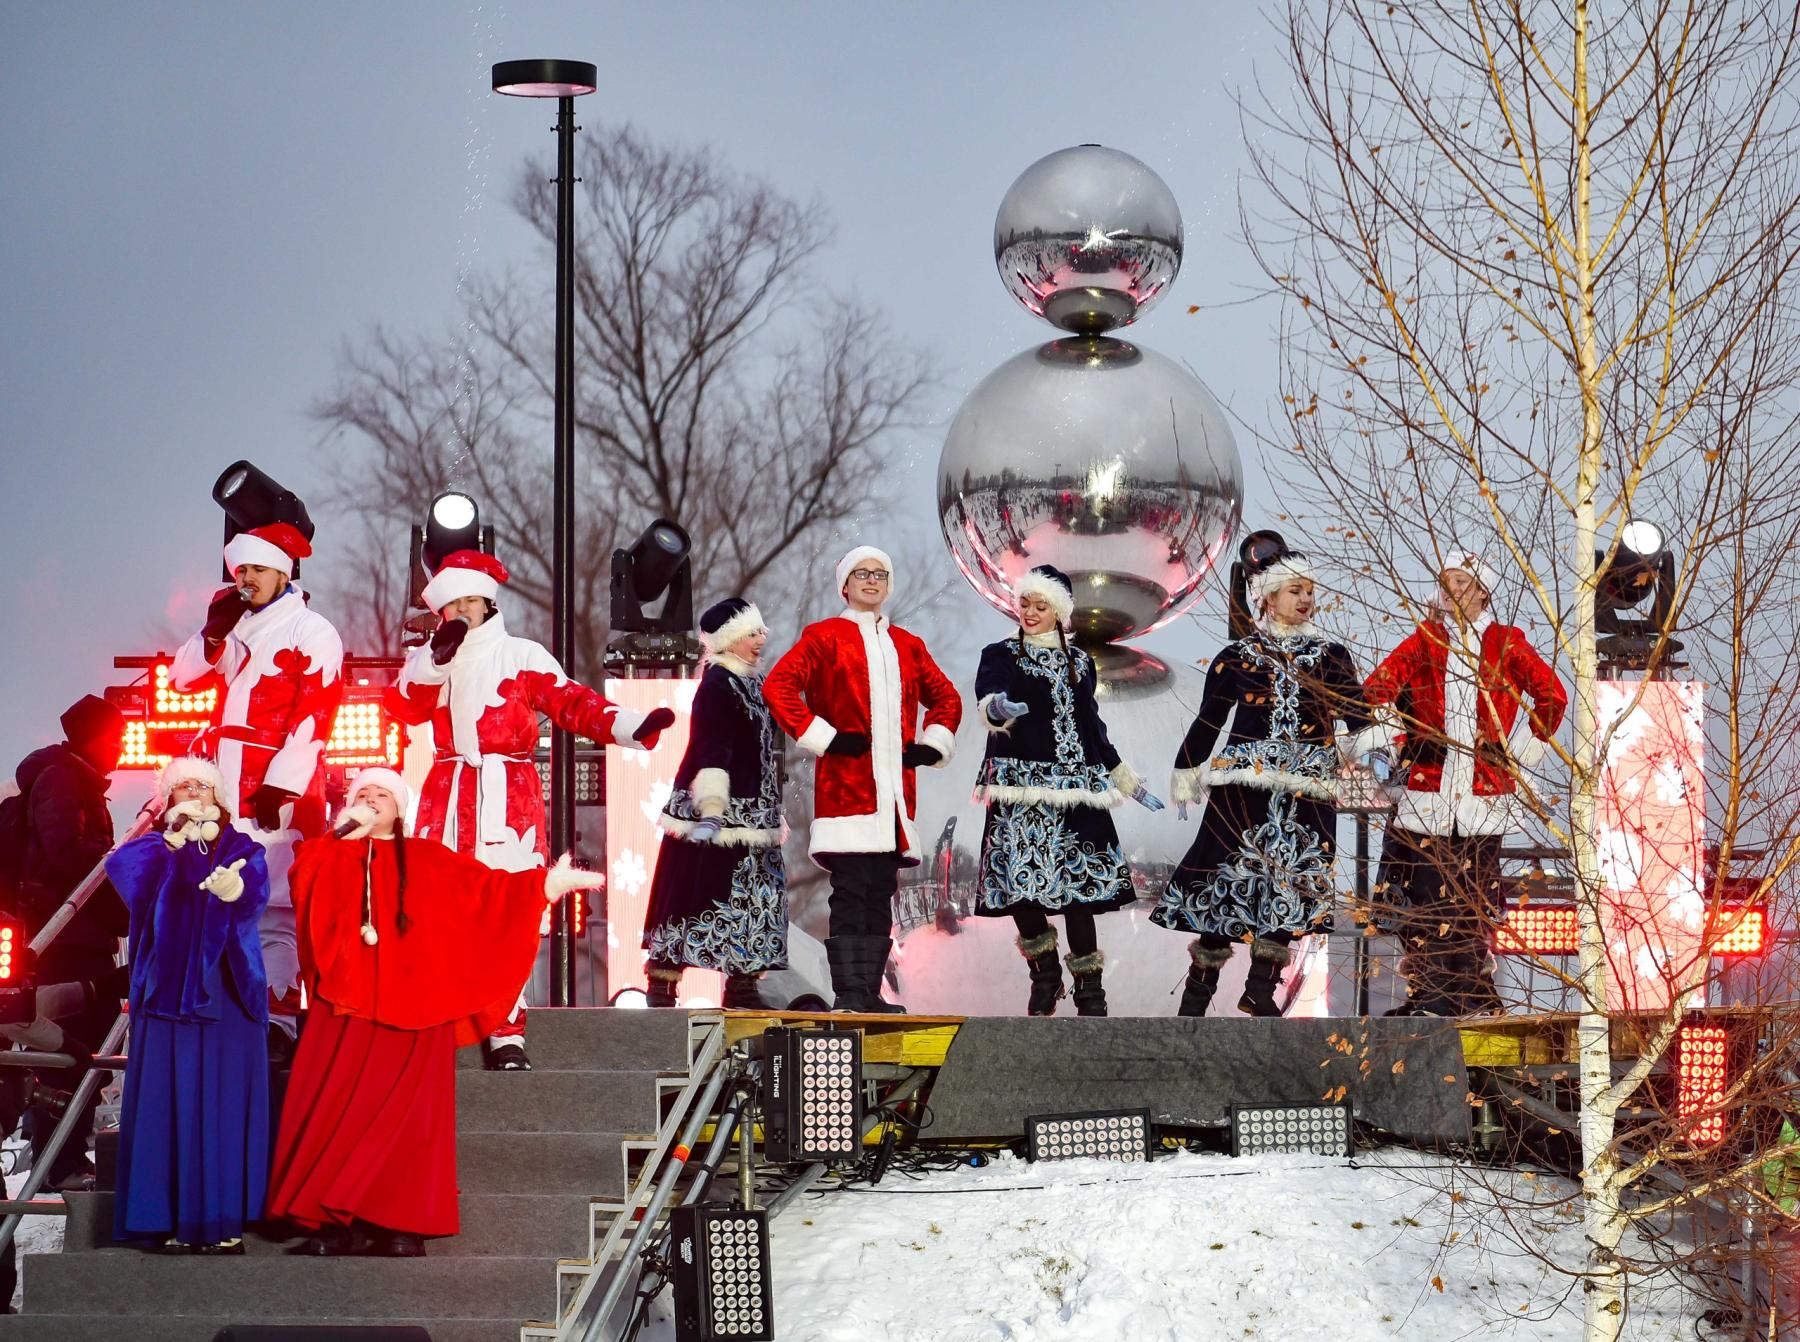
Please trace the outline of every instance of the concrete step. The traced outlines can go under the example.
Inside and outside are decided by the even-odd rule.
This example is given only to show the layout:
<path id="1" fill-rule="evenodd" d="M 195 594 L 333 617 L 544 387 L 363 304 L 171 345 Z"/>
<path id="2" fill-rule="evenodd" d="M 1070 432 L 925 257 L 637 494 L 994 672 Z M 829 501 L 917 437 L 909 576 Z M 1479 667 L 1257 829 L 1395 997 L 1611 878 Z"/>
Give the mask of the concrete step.
<path id="1" fill-rule="evenodd" d="M 462 1234 L 429 1242 L 430 1255 L 453 1257 L 542 1257 L 545 1261 L 582 1256 L 587 1249 L 591 1201 L 586 1196 L 567 1194 L 463 1193 L 460 1198 Z M 103 1192 L 66 1194 L 70 1211 L 65 1228 L 63 1252 L 139 1253 L 138 1248 L 116 1245 L 113 1240 L 114 1194 Z M 253 1232 L 245 1238 L 250 1256 L 278 1254 L 300 1238 L 272 1239 Z M 171 1259 L 171 1271 L 179 1271 L 180 1259 Z"/>
<path id="2" fill-rule="evenodd" d="M 493 1193 L 574 1195 L 593 1198 L 624 1194 L 624 1167 L 620 1144 L 626 1136 L 643 1134 L 579 1132 L 514 1133 L 504 1132 L 463 1132 L 458 1138 L 458 1173 L 460 1189 L 464 1195 Z"/>
<path id="3" fill-rule="evenodd" d="M 246 1323 L 344 1327 L 410 1325 L 425 1329 L 432 1342 L 518 1342 L 520 1322 L 506 1319 L 480 1318 L 325 1318 L 293 1315 L 282 1317 L 252 1318 L 243 1315 L 69 1314 L 0 1316 L 0 1342 L 213 1342 L 219 1331 L 229 1325 Z"/>
<path id="4" fill-rule="evenodd" d="M 612 1069 L 679 1072 L 686 1069 L 687 1059 L 688 1012 L 679 1009 L 641 1010 L 606 1008 L 531 1008 L 527 1024 L 527 1048 L 534 1067 L 564 1070 Z M 481 1049 L 472 1047 L 458 1051 L 458 1067 L 475 1070 L 482 1067 Z"/>
<path id="5" fill-rule="evenodd" d="M 154 1254 L 125 1251 L 31 1255 L 23 1257 L 24 1315 L 123 1315 L 137 1313 L 152 1301 L 157 1314 L 222 1316 L 246 1321 L 290 1318 L 324 1322 L 343 1319 L 478 1319 L 511 1322 L 515 1332 L 519 1322 L 551 1312 L 556 1300 L 555 1264 L 540 1258 L 492 1258 L 427 1257 L 422 1259 L 256 1257 L 167 1259 Z M 119 1330 L 97 1336 L 128 1336 Z M 438 1324 L 428 1324 L 436 1341 Z"/>
<path id="6" fill-rule="evenodd" d="M 540 1067 L 528 1072 L 459 1071 L 457 1079 L 457 1121 L 459 1132 L 655 1131 L 659 1124 L 656 1071 L 621 1071 L 553 1070 Z"/>

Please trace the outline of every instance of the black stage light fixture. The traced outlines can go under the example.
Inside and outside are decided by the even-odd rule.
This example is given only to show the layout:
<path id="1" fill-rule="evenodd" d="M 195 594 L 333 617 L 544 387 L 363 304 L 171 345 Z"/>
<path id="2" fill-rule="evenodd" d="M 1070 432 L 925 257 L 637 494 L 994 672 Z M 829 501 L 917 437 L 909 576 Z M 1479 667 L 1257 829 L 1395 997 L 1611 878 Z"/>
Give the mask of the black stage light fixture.
<path id="1" fill-rule="evenodd" d="M 1025 1127 L 1028 1160 L 1033 1162 L 1081 1158 L 1091 1158 L 1129 1163 L 1144 1163 L 1152 1158 L 1155 1131 L 1149 1108 L 1027 1116 Z"/>
<path id="2" fill-rule="evenodd" d="M 773 1303 L 766 1212 L 725 1206 L 683 1205 L 670 1211 L 670 1262 L 673 1291 L 675 1332 L 678 1342 L 774 1342 Z"/>
<path id="3" fill-rule="evenodd" d="M 1632 518 L 1620 527 L 1610 564 L 1605 549 L 1596 549 L 1595 613 L 1599 655 L 1603 672 L 1633 671 L 1656 675 L 1660 670 L 1685 665 L 1672 659 L 1684 645 L 1663 635 L 1671 633 L 1675 577 L 1674 555 L 1661 528 L 1652 522 Z M 1650 598 L 1648 618 L 1626 615 Z"/>
<path id="4" fill-rule="evenodd" d="M 762 1035 L 764 1055 L 761 1083 L 765 1158 L 774 1164 L 856 1160 L 861 1154 L 862 1097 L 861 1084 L 861 1031 L 833 1028 L 772 1027 Z"/>
<path id="5" fill-rule="evenodd" d="M 1231 1155 L 1250 1156 L 1268 1153 L 1295 1153 L 1347 1158 L 1352 1152 L 1352 1111 L 1349 1102 L 1293 1104 L 1277 1103 L 1231 1107 Z"/>
<path id="6" fill-rule="evenodd" d="M 694 623 L 689 535 L 678 523 L 660 517 L 627 549 L 615 549 L 611 563 L 610 618 L 613 633 L 677 634 L 692 631 Z M 660 599 L 664 600 L 660 615 L 652 615 L 645 609 Z"/>
<path id="7" fill-rule="evenodd" d="M 215 481 L 211 495 L 225 513 L 224 541 L 227 545 L 240 532 L 279 523 L 291 524 L 310 542 L 316 532 L 304 503 L 299 497 L 247 460 L 239 460 L 227 467 Z M 294 576 L 298 578 L 300 564 L 296 559 Z"/>
<path id="8" fill-rule="evenodd" d="M 1228 606 L 1228 625 L 1230 637 L 1234 640 L 1244 638 L 1255 629 L 1255 613 L 1249 600 L 1248 579 L 1250 573 L 1257 571 L 1290 552 L 1289 547 L 1279 532 L 1265 529 L 1251 533 L 1240 545 L 1237 560 L 1233 562 L 1230 573 L 1230 592 Z"/>
<path id="9" fill-rule="evenodd" d="M 494 527 L 481 524 L 478 504 L 472 496 L 457 490 L 445 490 L 435 496 L 427 512 L 424 524 L 413 528 L 409 561 L 409 609 L 424 613 L 423 589 L 446 556 L 461 550 L 474 550 L 491 555 L 495 553 Z M 413 642 L 421 641 L 436 627 L 435 611 L 408 618 L 405 627 Z"/>

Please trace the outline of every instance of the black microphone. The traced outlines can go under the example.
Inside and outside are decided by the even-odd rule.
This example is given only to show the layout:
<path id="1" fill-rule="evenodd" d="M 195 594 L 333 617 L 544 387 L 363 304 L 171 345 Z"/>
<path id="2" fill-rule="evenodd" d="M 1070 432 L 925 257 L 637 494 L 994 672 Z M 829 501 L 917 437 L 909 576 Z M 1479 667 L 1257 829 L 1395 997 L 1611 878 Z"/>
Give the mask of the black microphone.
<path id="1" fill-rule="evenodd" d="M 363 822 L 356 818 L 348 818 L 342 820 L 331 832 L 333 838 L 343 839 L 349 837 Z"/>

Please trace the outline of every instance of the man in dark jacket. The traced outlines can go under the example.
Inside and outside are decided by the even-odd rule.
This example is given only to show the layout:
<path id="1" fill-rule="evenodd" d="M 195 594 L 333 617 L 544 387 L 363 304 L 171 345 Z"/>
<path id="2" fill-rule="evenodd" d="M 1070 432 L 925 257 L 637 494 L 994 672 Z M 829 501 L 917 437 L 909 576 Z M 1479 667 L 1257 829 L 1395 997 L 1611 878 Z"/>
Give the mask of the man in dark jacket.
<path id="1" fill-rule="evenodd" d="M 113 826 L 106 802 L 109 773 L 117 764 L 124 731 L 123 717 L 114 705 L 90 694 L 73 705 L 61 718 L 65 741 L 31 753 L 19 765 L 14 776 L 25 806 L 25 830 L 19 868 L 18 913 L 34 936 L 113 846 Z M 38 983 L 108 982 L 116 965 L 119 938 L 128 931 L 128 912 L 112 886 L 103 884 L 38 959 Z M 119 998 L 97 991 L 87 1009 L 59 1021 L 73 1041 L 90 1050 L 98 1048 L 120 1011 Z M 86 1147 L 92 1124 L 91 1104 L 51 1169 L 48 1187 L 79 1184 L 88 1173 Z M 36 1152 L 55 1128 L 56 1116 L 40 1107 L 25 1114 L 25 1129 Z M 63 1091 L 79 1083 L 79 1073 L 45 1072 L 39 1077 L 44 1086 Z"/>

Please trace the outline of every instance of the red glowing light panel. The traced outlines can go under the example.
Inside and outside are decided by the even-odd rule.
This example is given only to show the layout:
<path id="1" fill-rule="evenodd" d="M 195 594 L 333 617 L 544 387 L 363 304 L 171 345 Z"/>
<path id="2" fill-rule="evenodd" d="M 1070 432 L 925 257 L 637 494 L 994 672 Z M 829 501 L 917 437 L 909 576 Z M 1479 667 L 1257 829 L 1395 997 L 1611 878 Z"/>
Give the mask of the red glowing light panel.
<path id="1" fill-rule="evenodd" d="M 1512 908 L 1496 929 L 1494 950 L 1501 954 L 1565 955 L 1577 953 L 1579 948 L 1579 928 L 1577 911 L 1573 906 L 1535 905 Z"/>
<path id="2" fill-rule="evenodd" d="M 0 924 L 0 984 L 10 984 L 18 977 L 22 967 L 20 963 L 20 951 L 24 943 L 21 929 L 14 923 Z"/>
<path id="3" fill-rule="evenodd" d="M 324 752 L 324 760 L 328 766 L 341 767 L 400 766 L 403 753 L 401 724 L 387 716 L 378 699 L 347 700 L 339 706 Z"/>
<path id="4" fill-rule="evenodd" d="M 672 789 L 673 779 L 687 745 L 690 712 L 699 681 L 692 679 L 611 679 L 603 688 L 608 699 L 637 714 L 666 706 L 676 714 L 676 722 L 662 733 L 654 751 L 606 747 L 605 756 L 607 884 L 606 888 L 608 993 L 647 986 L 642 937 L 650 891 L 663 834 L 656 820 Z M 688 970 L 677 990 L 684 1006 L 717 1005 L 722 999 L 722 977 L 713 971 Z"/>
<path id="5" fill-rule="evenodd" d="M 117 767 L 123 769 L 161 769 L 172 757 L 172 749 L 186 749 L 186 740 L 211 723 L 217 705 L 219 692 L 216 687 L 190 693 L 179 692 L 172 687 L 170 661 L 158 661 L 151 666 L 146 687 L 146 710 L 144 719 L 128 721 Z"/>
<path id="6" fill-rule="evenodd" d="M 1720 955 L 1761 955 L 1765 948 L 1767 926 L 1765 910 L 1753 907 L 1739 910 L 1724 909 L 1721 914 L 1724 929 L 1713 944 L 1713 953 Z"/>
<path id="7" fill-rule="evenodd" d="M 1677 1113 L 1678 1120 L 1694 1120 L 1684 1130 L 1684 1139 L 1692 1145 L 1706 1145 L 1720 1140 L 1724 1133 L 1724 1114 L 1721 1108 L 1727 1091 L 1728 1043 L 1725 1029 L 1719 1026 L 1688 1024 L 1680 1028 L 1676 1041 Z"/>

